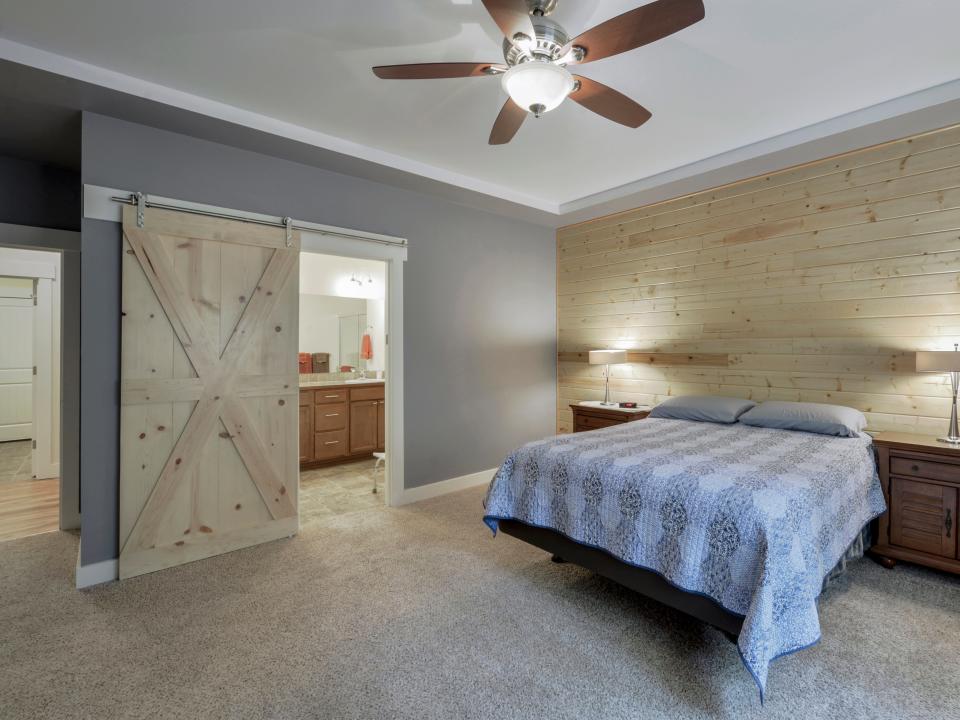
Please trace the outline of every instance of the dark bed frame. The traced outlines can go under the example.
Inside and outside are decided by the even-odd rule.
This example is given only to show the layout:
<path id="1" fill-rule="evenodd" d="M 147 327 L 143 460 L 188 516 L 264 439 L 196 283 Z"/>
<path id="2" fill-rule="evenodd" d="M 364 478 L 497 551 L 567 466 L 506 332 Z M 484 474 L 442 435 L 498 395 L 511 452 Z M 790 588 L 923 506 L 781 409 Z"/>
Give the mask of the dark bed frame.
<path id="1" fill-rule="evenodd" d="M 513 520 L 499 520 L 499 529 L 505 533 L 551 553 L 555 562 L 570 562 L 585 568 L 659 602 L 676 609 L 723 631 L 731 640 L 736 641 L 743 623 L 743 617 L 729 612 L 706 596 L 684 591 L 671 584 L 655 572 L 627 564 L 601 550 L 580 544 L 550 529 L 535 527 Z"/>

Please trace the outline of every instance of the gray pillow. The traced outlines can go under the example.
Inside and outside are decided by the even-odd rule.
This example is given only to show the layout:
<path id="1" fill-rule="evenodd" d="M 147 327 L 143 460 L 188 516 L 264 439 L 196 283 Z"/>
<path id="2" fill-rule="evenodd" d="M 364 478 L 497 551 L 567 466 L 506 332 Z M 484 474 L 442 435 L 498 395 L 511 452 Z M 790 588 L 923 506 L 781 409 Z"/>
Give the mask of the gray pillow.
<path id="1" fill-rule="evenodd" d="M 813 403 L 774 401 L 768 401 L 762 403 L 740 417 L 739 422 L 751 426 L 802 431 L 842 437 L 856 437 L 867 427 L 867 420 L 861 412 L 853 408 L 843 406 Z"/>
<path id="2" fill-rule="evenodd" d="M 649 417 L 688 420 L 719 423 L 735 423 L 739 416 L 757 405 L 753 401 L 729 397 L 707 396 L 682 396 L 668 399 L 653 408 Z"/>

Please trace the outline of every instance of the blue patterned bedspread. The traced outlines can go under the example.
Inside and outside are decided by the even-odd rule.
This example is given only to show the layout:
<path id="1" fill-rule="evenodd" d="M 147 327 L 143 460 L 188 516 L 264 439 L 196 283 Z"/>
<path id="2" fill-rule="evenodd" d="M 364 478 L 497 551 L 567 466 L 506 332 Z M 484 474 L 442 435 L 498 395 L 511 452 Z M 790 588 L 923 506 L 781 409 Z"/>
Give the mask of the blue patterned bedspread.
<path id="1" fill-rule="evenodd" d="M 601 430 L 554 437 L 527 444 L 510 455 L 497 472 L 486 495 L 484 521 L 496 532 L 498 519 L 511 519 L 557 531 L 578 542 L 597 547 L 630 564 L 655 571 L 681 589 L 706 595 L 728 610 L 745 617 L 738 644 L 743 661 L 764 694 L 770 661 L 816 643 L 820 636 L 817 603 L 823 580 L 868 521 L 886 510 L 869 436 L 839 438 L 800 432 L 665 419 L 648 419 Z"/>

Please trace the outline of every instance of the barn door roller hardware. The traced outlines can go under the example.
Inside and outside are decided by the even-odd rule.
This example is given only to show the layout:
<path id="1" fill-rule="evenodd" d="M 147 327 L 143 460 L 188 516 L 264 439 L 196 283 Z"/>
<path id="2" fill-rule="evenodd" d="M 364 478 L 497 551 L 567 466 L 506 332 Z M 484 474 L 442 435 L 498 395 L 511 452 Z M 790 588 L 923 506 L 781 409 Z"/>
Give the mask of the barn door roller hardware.
<path id="1" fill-rule="evenodd" d="M 251 213 L 233 212 L 217 208 L 206 207 L 191 203 L 180 203 L 164 199 L 164 201 L 153 200 L 145 193 L 135 192 L 125 196 L 110 196 L 113 202 L 135 206 L 137 210 L 136 217 L 138 228 L 144 228 L 145 208 L 153 208 L 250 223 L 284 229 L 286 247 L 293 247 L 293 230 L 298 230 L 330 236 L 362 241 L 391 246 L 407 247 L 407 240 L 402 238 L 392 238 L 388 236 L 370 236 L 359 234 L 354 234 L 314 223 L 294 220 L 290 217 L 255 216 Z"/>

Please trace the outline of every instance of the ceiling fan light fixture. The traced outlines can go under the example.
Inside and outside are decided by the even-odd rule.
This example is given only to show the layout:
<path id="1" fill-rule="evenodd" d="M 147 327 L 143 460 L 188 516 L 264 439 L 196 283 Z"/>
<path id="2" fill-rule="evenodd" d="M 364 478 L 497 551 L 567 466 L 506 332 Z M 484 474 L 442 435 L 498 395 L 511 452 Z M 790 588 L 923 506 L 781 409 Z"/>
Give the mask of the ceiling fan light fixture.
<path id="1" fill-rule="evenodd" d="M 538 117 L 560 105 L 565 98 L 573 91 L 575 84 L 573 76 L 564 68 L 547 61 L 532 60 L 512 67 L 503 75 L 501 82 L 504 90 L 518 106 L 534 114 Z"/>

